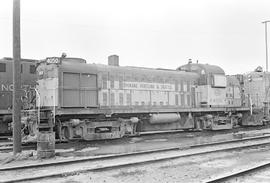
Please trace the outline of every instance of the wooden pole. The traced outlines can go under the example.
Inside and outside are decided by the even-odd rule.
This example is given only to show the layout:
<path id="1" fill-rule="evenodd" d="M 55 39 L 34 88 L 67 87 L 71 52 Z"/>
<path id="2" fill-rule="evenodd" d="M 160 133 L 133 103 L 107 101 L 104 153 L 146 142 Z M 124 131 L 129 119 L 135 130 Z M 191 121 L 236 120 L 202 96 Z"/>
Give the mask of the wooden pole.
<path id="1" fill-rule="evenodd" d="M 265 39 L 266 55 L 266 72 L 268 72 L 268 43 L 267 30 L 268 32 L 267 27 L 267 23 L 269 23 L 270 21 L 268 20 L 263 22 L 261 22 L 265 24 Z M 269 113 L 269 107 L 268 94 L 268 90 L 270 89 L 265 88 L 265 93 L 266 93 L 265 96 L 266 94 L 265 99 L 265 115 L 267 115 L 268 117 Z M 265 87 L 266 87 L 267 82 L 266 84 L 265 82 Z"/>
<path id="2" fill-rule="evenodd" d="M 13 107 L 12 105 L 13 113 L 13 154 L 16 155 L 16 154 L 21 152 L 21 99 L 20 95 L 21 87 L 21 66 L 20 62 L 21 58 L 20 37 L 20 0 L 13 0 L 13 86 L 14 84 L 13 93 Z"/>
<path id="3" fill-rule="evenodd" d="M 267 21 L 261 22 L 265 24 L 265 39 L 266 53 L 266 72 L 268 72 L 268 42 L 267 38 L 268 40 L 267 35 L 267 23 L 269 23 L 270 21 L 269 20 Z"/>

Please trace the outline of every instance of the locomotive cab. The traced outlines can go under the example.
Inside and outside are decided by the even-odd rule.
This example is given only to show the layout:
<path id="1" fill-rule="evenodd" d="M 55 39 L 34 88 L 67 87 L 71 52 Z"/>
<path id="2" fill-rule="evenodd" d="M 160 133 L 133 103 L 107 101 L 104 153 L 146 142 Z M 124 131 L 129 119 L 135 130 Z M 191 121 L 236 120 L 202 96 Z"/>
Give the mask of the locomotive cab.
<path id="1" fill-rule="evenodd" d="M 189 63 L 178 68 L 177 70 L 183 70 L 187 72 L 193 72 L 198 74 L 199 75 L 198 84 L 195 90 L 196 100 L 196 104 L 197 106 L 206 107 L 219 107 L 226 106 L 226 87 L 227 83 L 225 73 L 220 67 L 212 65 L 206 64 L 193 63 L 189 62 Z"/>
<path id="2" fill-rule="evenodd" d="M 224 70 L 219 67 L 214 65 L 194 63 L 191 62 L 176 69 L 179 70 L 183 70 L 187 72 L 191 72 L 198 73 L 199 77 L 197 85 L 195 88 L 195 99 L 197 107 L 208 108 L 214 110 L 218 108 L 224 108 L 224 111 L 212 112 L 201 117 L 197 122 L 197 126 L 203 126 L 203 128 L 208 128 L 213 130 L 226 129 L 231 129 L 235 123 L 236 125 L 235 119 L 239 119 L 237 117 L 233 118 L 231 113 L 225 112 L 228 105 L 227 99 L 228 95 L 227 80 Z"/>

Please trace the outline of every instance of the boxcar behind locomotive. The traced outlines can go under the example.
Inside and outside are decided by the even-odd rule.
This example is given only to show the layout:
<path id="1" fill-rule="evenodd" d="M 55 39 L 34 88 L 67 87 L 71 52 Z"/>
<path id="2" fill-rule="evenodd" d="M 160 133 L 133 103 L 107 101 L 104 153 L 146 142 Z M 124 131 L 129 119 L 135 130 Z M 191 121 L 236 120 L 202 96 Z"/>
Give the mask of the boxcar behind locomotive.
<path id="1" fill-rule="evenodd" d="M 152 131 L 186 129 L 202 128 L 203 129 L 225 129 L 232 128 L 232 124 L 238 124 L 242 117 L 248 110 L 239 103 L 232 105 L 228 105 L 227 88 L 227 80 L 224 72 L 220 67 L 206 64 L 190 63 L 180 67 L 176 70 L 144 68 L 140 67 L 119 66 L 118 55 L 109 56 L 109 65 L 95 64 L 87 64 L 85 60 L 76 58 L 63 58 L 51 57 L 39 63 L 37 68 L 38 78 L 38 84 L 37 89 L 39 93 L 38 107 L 49 109 L 55 123 L 58 135 L 60 139 L 73 139 L 80 138 L 88 140 L 114 138 L 118 138 L 128 134 L 133 135 L 141 132 Z"/>

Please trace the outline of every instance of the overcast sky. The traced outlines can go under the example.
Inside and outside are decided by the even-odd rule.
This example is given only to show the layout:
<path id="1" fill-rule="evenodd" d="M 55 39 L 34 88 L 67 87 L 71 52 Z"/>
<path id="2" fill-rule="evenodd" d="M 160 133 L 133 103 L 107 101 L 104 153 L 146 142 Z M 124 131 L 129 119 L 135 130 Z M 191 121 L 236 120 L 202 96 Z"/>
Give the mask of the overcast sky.
<path id="1" fill-rule="evenodd" d="M 265 0 L 21 0 L 21 34 L 22 58 L 42 59 L 51 56 L 60 56 L 63 51 L 69 56 L 85 58 L 89 63 L 93 62 L 107 64 L 107 55 L 116 54 L 120 56 L 120 65 L 124 66 L 128 65 L 137 66 L 174 69 L 181 65 L 186 64 L 189 58 L 199 62 L 222 66 L 227 74 L 233 74 L 242 73 L 253 70 L 260 65 L 265 69 L 265 51 L 264 26 L 261 22 L 270 19 L 270 0 Z M 12 56 L 12 0 L 0 0 L 0 57 Z M 270 38 L 270 22 L 268 34 Z"/>

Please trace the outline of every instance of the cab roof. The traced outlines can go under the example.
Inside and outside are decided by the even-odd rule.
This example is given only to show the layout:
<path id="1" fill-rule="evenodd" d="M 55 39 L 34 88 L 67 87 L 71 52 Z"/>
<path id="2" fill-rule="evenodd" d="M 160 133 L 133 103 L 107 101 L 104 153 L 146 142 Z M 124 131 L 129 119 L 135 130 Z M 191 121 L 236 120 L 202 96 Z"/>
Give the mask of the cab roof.
<path id="1" fill-rule="evenodd" d="M 188 63 L 188 64 L 178 67 L 177 70 L 185 71 L 190 72 L 195 72 L 201 74 L 202 74 L 203 71 L 206 74 L 220 74 L 225 75 L 225 74 L 224 70 L 220 67 L 215 65 L 204 64 L 194 63 Z"/>

